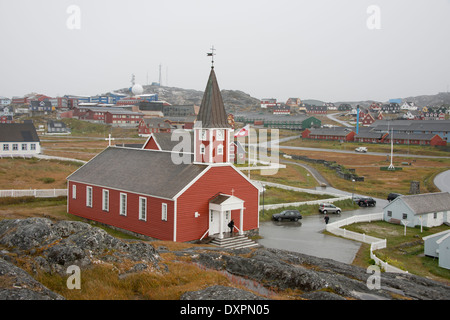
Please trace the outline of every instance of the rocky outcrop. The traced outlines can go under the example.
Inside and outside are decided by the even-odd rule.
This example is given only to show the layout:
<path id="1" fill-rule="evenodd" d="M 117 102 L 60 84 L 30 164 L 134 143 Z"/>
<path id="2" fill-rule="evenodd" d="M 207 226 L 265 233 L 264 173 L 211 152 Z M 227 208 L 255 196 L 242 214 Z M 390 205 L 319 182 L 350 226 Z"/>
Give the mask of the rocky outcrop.
<path id="1" fill-rule="evenodd" d="M 410 274 L 380 273 L 380 289 L 370 289 L 367 282 L 372 273 L 368 273 L 365 269 L 328 259 L 319 258 L 302 254 L 274 249 L 260 248 L 255 250 L 235 250 L 232 254 L 221 252 L 196 252 L 192 254 L 194 261 L 208 268 L 225 271 L 233 275 L 244 277 L 258 282 L 269 288 L 286 289 L 297 289 L 303 293 L 298 298 L 313 299 L 355 299 L 362 300 L 407 299 L 430 300 L 450 299 L 450 287 L 445 284 Z"/>
<path id="2" fill-rule="evenodd" d="M 5 277 L 0 283 L 1 293 L 0 298 L 11 297 L 15 299 L 32 299 L 40 297 L 37 291 L 35 296 L 29 288 L 36 288 L 42 291 L 36 284 L 27 285 L 28 290 L 18 290 L 12 283 L 31 283 L 27 277 L 27 273 L 20 268 L 15 269 L 11 267 L 14 263 L 17 256 L 23 258 L 28 257 L 30 261 L 33 272 L 40 271 L 65 275 L 69 266 L 74 265 L 84 268 L 99 263 L 120 263 L 126 261 L 127 269 L 119 270 L 119 277 L 127 274 L 144 270 L 166 271 L 166 266 L 160 262 L 160 258 L 154 247 L 146 242 L 138 241 L 126 241 L 118 239 L 110 235 L 103 230 L 83 222 L 69 221 L 60 221 L 55 223 L 45 218 L 27 218 L 29 219 L 5 220 L 0 221 L 0 244 L 3 248 L 0 252 L 0 276 Z M 44 293 L 44 296 L 53 299 L 58 296 Z M 9 276 L 15 274 L 16 278 Z"/>
<path id="3" fill-rule="evenodd" d="M 127 241 L 118 239 L 110 235 L 103 230 L 82 222 L 68 221 L 53 222 L 44 218 L 31 218 L 20 220 L 0 220 L 0 299 L 64 299 L 61 296 L 51 291 L 35 280 L 26 272 L 18 267 L 23 261 L 27 261 L 27 271 L 66 274 L 68 266 L 75 265 L 84 268 L 100 263 L 111 263 L 119 272 L 119 278 L 124 278 L 131 274 L 142 272 L 170 272 L 157 252 L 172 252 L 176 260 L 181 257 L 183 262 L 189 261 L 205 269 L 217 270 L 227 275 L 230 280 L 239 278 L 239 284 L 244 286 L 249 283 L 248 290 L 234 288 L 230 286 L 211 286 L 198 291 L 185 292 L 180 299 L 251 300 L 271 298 L 274 292 L 289 289 L 294 293 L 294 298 L 317 300 L 331 300 L 354 299 L 358 300 L 389 299 L 435 300 L 450 299 L 450 287 L 445 284 L 410 274 L 380 273 L 380 288 L 370 289 L 367 283 L 372 274 L 365 269 L 332 260 L 315 257 L 299 253 L 261 247 L 256 249 L 237 249 L 233 250 L 206 246 L 194 246 L 181 250 L 170 251 L 167 247 L 162 246 L 157 250 L 149 243 L 137 240 Z M 258 294 L 251 292 L 255 287 Z"/>

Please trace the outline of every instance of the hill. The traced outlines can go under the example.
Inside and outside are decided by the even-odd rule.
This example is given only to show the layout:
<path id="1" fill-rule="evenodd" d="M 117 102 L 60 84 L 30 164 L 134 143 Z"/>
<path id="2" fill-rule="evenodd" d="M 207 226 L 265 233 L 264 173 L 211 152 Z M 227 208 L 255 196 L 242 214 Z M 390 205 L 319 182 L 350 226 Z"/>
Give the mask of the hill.
<path id="1" fill-rule="evenodd" d="M 173 87 L 149 85 L 145 85 L 143 94 L 158 94 L 158 99 L 165 101 L 173 105 L 190 105 L 194 104 L 200 106 L 203 95 L 203 91 Z M 238 90 L 221 90 L 221 92 L 224 104 L 227 111 L 241 111 L 245 110 L 247 111 L 257 107 L 260 105 L 260 100 L 250 96 L 250 95 Z M 128 89 L 124 88 L 123 89 L 117 90 L 117 92 L 128 93 Z"/>

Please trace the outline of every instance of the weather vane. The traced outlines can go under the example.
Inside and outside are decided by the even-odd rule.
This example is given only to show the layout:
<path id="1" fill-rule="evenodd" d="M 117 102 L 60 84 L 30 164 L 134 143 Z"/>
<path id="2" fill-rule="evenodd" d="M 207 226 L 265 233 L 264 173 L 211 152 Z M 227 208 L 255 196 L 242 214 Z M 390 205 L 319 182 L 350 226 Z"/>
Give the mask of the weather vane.
<path id="1" fill-rule="evenodd" d="M 212 58 L 212 62 L 211 60 L 212 64 L 212 68 L 214 68 L 214 59 L 215 53 L 213 52 L 217 49 L 214 49 L 214 46 L 212 46 L 211 51 L 210 53 L 207 53 L 207 56 L 211 56 Z"/>

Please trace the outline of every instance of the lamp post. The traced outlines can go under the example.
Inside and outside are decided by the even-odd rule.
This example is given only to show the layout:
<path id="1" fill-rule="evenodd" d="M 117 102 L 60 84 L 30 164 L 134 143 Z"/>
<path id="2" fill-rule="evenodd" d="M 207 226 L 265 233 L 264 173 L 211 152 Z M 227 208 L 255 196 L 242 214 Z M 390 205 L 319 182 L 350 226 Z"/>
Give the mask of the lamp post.
<path id="1" fill-rule="evenodd" d="M 352 191 L 352 201 L 354 201 L 355 186 L 355 179 L 352 179 L 353 190 Z"/>

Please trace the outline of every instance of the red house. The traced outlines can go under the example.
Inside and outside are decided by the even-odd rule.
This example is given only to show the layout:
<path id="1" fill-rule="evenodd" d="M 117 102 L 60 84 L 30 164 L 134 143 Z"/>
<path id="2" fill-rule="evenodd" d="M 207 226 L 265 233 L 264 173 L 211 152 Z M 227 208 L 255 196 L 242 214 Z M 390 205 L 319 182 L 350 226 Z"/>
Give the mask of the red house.
<path id="1" fill-rule="evenodd" d="M 68 213 L 158 239 L 183 242 L 201 239 L 207 235 L 222 238 L 228 230 L 227 224 L 232 218 L 235 223 L 235 232 L 241 234 L 257 231 L 259 227 L 259 190 L 251 181 L 230 163 L 230 144 L 232 136 L 232 130 L 227 121 L 227 117 L 215 74 L 212 68 L 193 133 L 193 152 L 180 152 L 161 150 L 109 147 L 95 157 L 68 177 Z M 146 147 L 150 148 L 150 136 Z"/>

